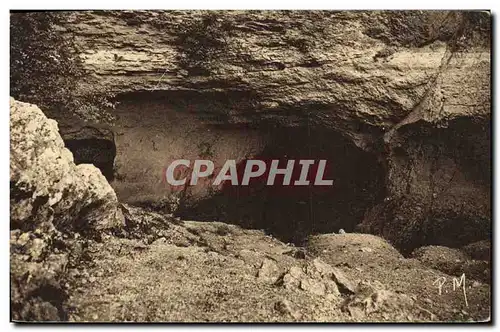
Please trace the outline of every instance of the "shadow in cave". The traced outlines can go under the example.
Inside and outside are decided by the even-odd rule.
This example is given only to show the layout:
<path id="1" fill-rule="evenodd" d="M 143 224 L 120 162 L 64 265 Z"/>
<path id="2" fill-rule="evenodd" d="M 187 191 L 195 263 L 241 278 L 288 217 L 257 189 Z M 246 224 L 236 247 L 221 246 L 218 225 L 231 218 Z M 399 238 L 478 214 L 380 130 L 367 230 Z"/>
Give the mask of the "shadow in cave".
<path id="1" fill-rule="evenodd" d="M 72 153 L 74 158 L 75 164 L 92 164 L 101 170 L 102 173 L 108 181 L 112 181 L 114 178 L 114 162 L 116 155 L 116 147 L 113 141 L 104 139 L 72 139 L 70 140 L 65 140 L 65 145 Z"/>
<path id="2" fill-rule="evenodd" d="M 302 245 L 304 240 L 311 234 L 336 232 L 341 228 L 347 231 L 353 231 L 356 225 L 362 221 L 365 211 L 384 198 L 384 171 L 375 156 L 358 148 L 350 141 L 334 131 L 316 128 L 309 132 L 307 128 L 273 128 L 271 141 L 260 154 L 246 158 L 266 161 L 267 171 L 260 177 L 251 180 L 248 186 L 232 186 L 230 181 L 226 181 L 219 192 L 209 198 L 200 201 L 177 212 L 180 217 L 188 219 L 207 220 L 216 220 L 236 224 L 245 228 L 262 229 L 283 241 Z M 301 169 L 298 163 L 299 159 L 311 159 L 315 161 L 308 174 L 309 186 L 283 186 L 284 175 L 277 175 L 273 186 L 267 186 L 268 171 L 273 159 L 279 159 L 279 168 L 285 168 L 288 160 L 296 160 L 291 183 L 299 178 Z M 318 162 L 323 159 L 327 161 L 323 178 L 333 180 L 333 186 L 313 186 Z M 246 159 L 237 164 L 239 184 L 241 181 L 246 164 Z"/>

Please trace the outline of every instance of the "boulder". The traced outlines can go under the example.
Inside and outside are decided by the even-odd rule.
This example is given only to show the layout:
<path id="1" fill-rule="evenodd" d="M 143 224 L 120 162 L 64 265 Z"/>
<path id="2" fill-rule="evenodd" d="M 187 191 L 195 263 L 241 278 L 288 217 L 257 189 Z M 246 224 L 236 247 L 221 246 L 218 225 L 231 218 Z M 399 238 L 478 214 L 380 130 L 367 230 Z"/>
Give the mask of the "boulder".
<path id="1" fill-rule="evenodd" d="M 10 107 L 11 159 L 10 163 L 11 227 L 26 231 L 35 229 L 42 223 L 53 223 L 54 227 L 62 232 L 75 231 L 97 231 L 117 226 L 123 223 L 123 217 L 118 207 L 118 201 L 115 193 L 99 169 L 89 164 L 75 165 L 71 152 L 65 148 L 64 143 L 58 132 L 57 122 L 47 118 L 37 106 L 17 101 L 11 98 Z"/>
<path id="2" fill-rule="evenodd" d="M 426 266 L 443 272 L 452 276 L 459 277 L 463 275 L 468 279 L 472 279 L 481 281 L 487 283 L 491 283 L 491 273 L 489 257 L 480 256 L 489 260 L 478 259 L 478 256 L 472 257 L 462 250 L 440 246 L 431 245 L 419 248 L 412 252 L 411 256 L 421 262 Z M 473 245 L 465 246 L 470 253 L 476 253 L 472 251 Z M 484 245 L 485 241 L 479 241 L 482 242 L 474 246 Z"/>
<path id="3" fill-rule="evenodd" d="M 468 255 L 473 259 L 490 261 L 491 259 L 491 241 L 489 240 L 481 240 L 483 241 L 479 241 L 471 243 L 463 247 L 462 250 L 464 252 Z"/>
<path id="4" fill-rule="evenodd" d="M 57 122 L 47 118 L 37 106 L 17 101 L 10 98 L 10 109 L 11 156 L 10 163 L 10 253 L 10 272 L 12 319 L 16 321 L 50 321 L 67 320 L 67 312 L 65 304 L 68 297 L 65 279 L 67 268 L 78 264 L 87 240 L 93 238 L 100 239 L 103 234 L 112 228 L 123 225 L 123 218 L 115 193 L 99 170 L 91 164 L 74 165 L 72 153 L 64 147 L 63 141 L 58 132 Z"/>
<path id="5" fill-rule="evenodd" d="M 385 266 L 393 264 L 400 261 L 403 257 L 400 253 L 385 240 L 379 237 L 369 234 L 348 233 L 344 234 L 321 234 L 308 237 L 307 246 L 308 250 L 322 259 L 327 263 L 333 266 L 347 265 L 351 267 L 358 266 Z"/>
<path id="6" fill-rule="evenodd" d="M 459 250 L 442 246 L 432 246 L 421 247 L 412 252 L 411 257 L 417 259 L 425 265 L 451 275 L 456 275 L 461 273 L 461 267 L 467 261 L 467 256 Z"/>

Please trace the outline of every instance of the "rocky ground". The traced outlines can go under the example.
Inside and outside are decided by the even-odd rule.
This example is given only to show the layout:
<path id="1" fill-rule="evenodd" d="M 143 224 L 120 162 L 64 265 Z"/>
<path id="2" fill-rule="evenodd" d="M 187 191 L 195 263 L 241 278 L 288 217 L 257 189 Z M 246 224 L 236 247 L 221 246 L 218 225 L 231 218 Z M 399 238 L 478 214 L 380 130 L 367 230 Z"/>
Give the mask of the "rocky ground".
<path id="1" fill-rule="evenodd" d="M 441 263 L 460 266 L 487 262 L 473 260 L 461 251 L 443 248 L 433 256 L 405 258 L 383 239 L 367 234 L 326 234 L 311 237 L 306 247 L 293 247 L 257 230 L 245 230 L 235 226 L 216 222 L 179 221 L 167 216 L 124 205 L 128 227 L 118 236 L 109 236 L 101 242 L 91 242 L 87 248 L 87 261 L 69 272 L 68 286 L 71 291 L 67 304 L 69 321 L 268 322 L 320 321 L 325 322 L 390 321 L 483 321 L 489 318 L 490 287 L 486 279 L 479 280 L 465 268 L 454 270 L 451 275 L 433 268 Z M 462 274 L 466 273 L 465 288 L 458 287 L 453 291 L 453 280 Z M 137 231 L 146 226 L 152 228 L 149 234 Z M 437 283 L 445 278 L 440 295 Z M 490 274 L 486 264 L 484 273 Z"/>
<path id="2" fill-rule="evenodd" d="M 73 110 L 78 120 L 72 123 L 69 115 L 50 110 L 57 123 L 36 106 L 10 98 L 11 161 L 10 161 L 11 316 L 14 321 L 77 321 L 77 322 L 149 321 L 149 322 L 474 322 L 491 320 L 491 111 L 490 111 L 490 18 L 488 12 L 205 12 L 202 11 L 83 11 L 66 13 L 66 23 L 58 31 L 77 44 L 86 70 L 97 79 L 99 88 L 112 90 L 122 104 L 113 113 L 116 123 L 101 123 L 83 110 Z M 199 147 L 208 142 L 216 147 L 202 150 L 207 157 L 229 160 L 272 152 L 281 156 L 304 155 L 299 147 L 313 148 L 307 155 L 320 155 L 324 146 L 342 178 L 335 180 L 340 192 L 325 197 L 323 206 L 337 205 L 340 214 L 320 207 L 314 213 L 325 227 L 308 230 L 295 245 L 264 226 L 275 224 L 289 233 L 302 230 L 292 218 L 301 218 L 302 196 L 293 202 L 283 199 L 260 228 L 227 218 L 224 223 L 201 217 L 199 221 L 180 220 L 161 204 L 168 194 L 159 174 L 167 159 L 200 158 Z M 217 211 L 231 206 L 240 212 L 258 210 L 258 204 L 249 204 L 244 211 L 231 200 Z M 267 130 L 266 135 L 248 130 L 251 126 Z M 84 96 L 87 82 L 76 82 Z M 265 195 L 258 196 L 257 203 L 270 202 Z"/>

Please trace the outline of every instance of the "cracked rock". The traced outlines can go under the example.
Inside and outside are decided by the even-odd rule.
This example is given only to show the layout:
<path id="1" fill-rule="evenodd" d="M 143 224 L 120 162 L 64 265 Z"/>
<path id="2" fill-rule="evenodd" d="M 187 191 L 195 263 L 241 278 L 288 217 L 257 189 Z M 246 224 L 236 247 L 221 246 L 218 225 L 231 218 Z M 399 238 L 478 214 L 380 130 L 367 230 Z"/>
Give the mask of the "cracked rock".
<path id="1" fill-rule="evenodd" d="M 265 259 L 262 263 L 257 275 L 257 278 L 267 283 L 275 283 L 278 279 L 280 275 L 280 270 L 276 263 L 272 260 L 268 259 Z"/>

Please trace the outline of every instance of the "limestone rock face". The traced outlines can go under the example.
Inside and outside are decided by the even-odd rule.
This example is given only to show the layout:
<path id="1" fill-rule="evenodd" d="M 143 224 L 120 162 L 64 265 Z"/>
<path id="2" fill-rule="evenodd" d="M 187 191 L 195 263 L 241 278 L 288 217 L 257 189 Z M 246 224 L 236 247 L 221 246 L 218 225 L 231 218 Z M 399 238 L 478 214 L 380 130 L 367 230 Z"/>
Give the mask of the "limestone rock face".
<path id="1" fill-rule="evenodd" d="M 11 98 L 10 104 L 11 160 L 10 164 L 11 202 L 11 226 L 25 231 L 35 229 L 40 223 L 52 223 L 57 230 L 64 231 L 74 231 L 101 230 L 121 224 L 123 218 L 117 208 L 118 204 L 116 194 L 99 170 L 91 164 L 74 165 L 72 153 L 64 147 L 64 143 L 58 132 L 57 122 L 47 118 L 39 108 L 33 105 L 17 101 Z"/>
<path id="2" fill-rule="evenodd" d="M 132 92 L 168 92 L 197 91 L 207 96 L 223 93 L 233 103 L 229 120 L 235 122 L 272 118 L 289 125 L 303 123 L 304 117 L 310 117 L 313 122 L 340 130 L 363 147 L 368 147 L 374 135 L 380 135 L 404 120 L 418 107 L 423 118 L 436 120 L 489 113 L 489 49 L 474 41 L 467 50 L 454 49 L 447 41 L 469 21 L 467 13 L 433 12 L 376 12 L 348 11 L 338 12 L 318 11 L 226 11 L 209 14 L 203 11 L 110 11 L 106 12 L 79 12 L 69 15 L 66 28 L 79 44 L 86 67 L 98 76 L 103 85 L 119 93 Z"/>
<path id="3" fill-rule="evenodd" d="M 78 264 L 87 240 L 92 238 L 100 239 L 108 229 L 123 224 L 123 216 L 119 208 L 116 194 L 98 168 L 88 164 L 75 165 L 70 151 L 66 149 L 58 130 L 57 122 L 47 118 L 37 106 L 10 99 L 10 110 L 11 157 L 10 164 L 10 223 L 11 231 L 10 238 L 11 264 L 10 279 L 11 285 L 12 319 L 19 321 L 55 321 L 67 319 L 64 304 L 68 296 L 65 281 L 67 268 Z"/>
<path id="4" fill-rule="evenodd" d="M 229 143 L 229 133 L 200 125 L 203 121 L 190 119 L 207 117 L 218 126 L 245 134 L 251 132 L 239 130 L 243 124 L 274 133 L 276 128 L 312 128 L 312 133 L 328 130 L 327 140 L 345 146 L 349 156 L 355 151 L 370 154 L 381 165 L 370 165 L 368 169 L 384 168 L 383 178 L 373 183 L 383 193 L 354 208 L 356 213 L 341 212 L 341 219 L 354 215 L 349 224 L 360 223 L 363 231 L 380 234 L 399 247 L 413 248 L 432 243 L 460 246 L 489 237 L 491 188 L 490 167 L 490 18 L 488 12 L 407 11 L 395 12 L 331 11 L 96 11 L 69 13 L 63 30 L 77 42 L 86 68 L 103 86 L 117 93 L 125 102 L 117 108 L 117 168 L 122 180 L 113 184 L 122 199 L 129 201 L 159 201 L 168 198 L 170 193 L 162 178 L 162 168 L 173 158 L 195 159 L 201 153 L 192 147 L 214 145 L 212 160 L 242 159 L 250 153 L 243 146 L 257 155 L 277 139 L 253 133 Z M 304 146 L 304 138 L 297 137 L 297 142 L 287 142 L 287 146 Z M 349 183 L 362 177 L 368 170 L 360 170 Z M 334 161 L 340 163 L 348 159 L 340 154 Z M 356 192 L 375 192 L 371 186 Z M 335 226 L 352 230 L 354 226 L 340 224 Z M 298 151 L 284 151 L 288 156 Z M 331 203 L 340 200 L 331 196 Z"/>

